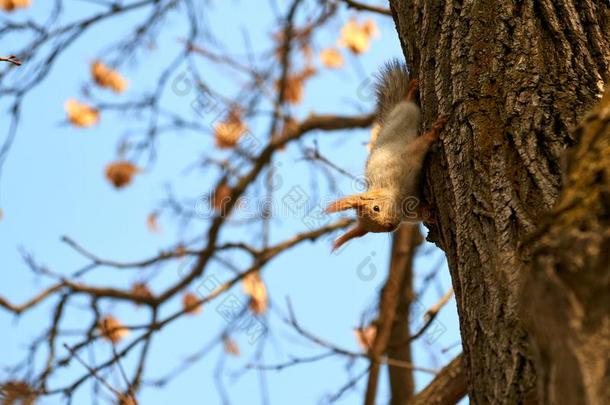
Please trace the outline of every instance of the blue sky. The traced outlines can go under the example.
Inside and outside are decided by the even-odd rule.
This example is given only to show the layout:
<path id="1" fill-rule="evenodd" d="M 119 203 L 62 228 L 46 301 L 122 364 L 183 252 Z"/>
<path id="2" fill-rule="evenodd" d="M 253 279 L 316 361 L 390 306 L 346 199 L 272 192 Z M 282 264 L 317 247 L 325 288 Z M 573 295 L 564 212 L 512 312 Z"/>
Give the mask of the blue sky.
<path id="1" fill-rule="evenodd" d="M 23 302 L 53 281 L 29 271 L 20 254 L 21 249 L 55 273 L 70 274 L 89 262 L 60 240 L 64 234 L 101 257 L 123 261 L 148 258 L 178 241 L 200 236 L 206 230 L 206 217 L 184 227 L 169 214 L 159 217 L 161 233 L 151 233 L 146 226 L 147 215 L 158 208 L 170 183 L 176 195 L 194 200 L 207 194 L 217 178 L 214 170 L 184 170 L 204 155 L 223 159 L 229 155 L 214 148 L 211 131 L 164 133 L 156 140 L 156 160 L 139 162 L 145 169 L 130 186 L 117 192 L 102 175 L 106 164 L 116 159 L 119 140 L 126 134 L 142 132 L 147 118 L 118 111 L 103 113 L 100 124 L 91 129 L 76 129 L 66 124 L 63 103 L 70 97 L 82 98 L 82 85 L 89 82 L 89 62 L 113 54 L 110 45 L 123 38 L 147 13 L 135 12 L 94 27 L 60 55 L 46 80 L 26 95 L 22 120 L 0 180 L 0 207 L 5 215 L 0 222 L 0 269 L 2 276 L 0 295 L 16 303 Z M 241 357 L 228 357 L 219 344 L 164 388 L 145 387 L 139 398 L 141 404 L 192 403 L 222 403 L 214 375 L 218 372 L 231 404 L 261 403 L 261 380 L 259 371 L 242 371 L 263 344 L 263 364 L 278 364 L 293 356 L 310 356 L 324 351 L 288 329 L 281 318 L 287 314 L 286 298 L 290 299 L 301 325 L 336 345 L 358 351 L 352 328 L 359 325 L 363 310 L 373 310 L 387 271 L 390 241 L 387 234 L 375 234 L 353 241 L 337 255 L 331 255 L 329 238 L 302 245 L 278 257 L 262 273 L 271 297 L 271 308 L 264 321 L 271 334 L 251 345 L 243 332 L 232 335 L 242 350 Z M 355 175 L 362 175 L 369 132 L 362 130 L 331 133 L 312 133 L 280 154 L 275 162 L 277 187 L 273 202 L 277 214 L 272 221 L 271 242 L 277 242 L 307 229 L 302 216 L 282 210 L 281 198 L 296 187 L 306 191 L 312 207 L 332 197 L 324 178 L 302 159 L 302 148 L 317 141 L 321 152 Z M 333 72 L 320 66 L 319 73 L 306 84 L 304 101 L 293 110 L 301 119 L 311 112 L 353 114 L 372 110 L 373 101 L 368 90 L 374 73 L 385 60 L 402 55 L 391 18 L 358 13 L 359 19 L 374 18 L 382 32 L 369 51 L 358 58 L 345 52 L 347 67 Z M 268 50 L 277 25 L 268 2 L 225 1 L 202 5 L 207 28 L 223 41 L 216 46 L 239 58 L 245 54 L 243 31 L 247 30 L 255 55 Z M 184 317 L 166 327 L 153 341 L 146 375 L 150 380 L 164 376 L 189 355 L 209 345 L 227 325 L 217 309 L 221 301 L 213 301 L 198 316 Z M 269 403 L 321 403 L 348 380 L 347 359 L 335 357 L 318 362 L 265 373 Z M 159 73 L 179 51 L 179 39 L 185 37 L 184 14 L 180 11 L 167 20 L 155 46 L 122 65 L 121 70 L 130 81 L 129 91 L 119 96 L 94 88 L 93 100 L 124 101 L 149 92 Z M 0 381 L 8 377 L 4 368 L 24 359 L 27 345 L 49 325 L 55 298 L 18 318 L 0 308 Z M 415 364 L 437 369 L 459 353 L 459 331 L 453 298 L 438 318 L 439 337 L 432 343 L 421 340 L 413 345 Z M 175 281 L 188 263 L 175 261 L 156 268 L 141 270 L 98 269 L 85 277 L 86 283 L 124 287 L 135 281 L 147 280 L 156 292 Z M 216 90 L 234 96 L 239 76 L 201 61 L 200 72 Z M 179 95 L 169 90 L 162 95 L 163 107 L 209 126 L 210 116 L 199 117 L 191 108 L 194 92 Z M 340 27 L 354 14 L 344 10 L 313 38 L 316 52 L 335 43 Z M 104 302 L 101 308 L 132 325 L 148 320 L 145 310 L 128 305 Z M 231 225 L 220 235 L 222 240 L 240 240 L 255 244 L 260 240 L 260 225 Z M 74 301 L 62 326 L 66 330 L 82 330 L 90 319 L 84 298 Z M 431 306 L 451 285 L 444 263 L 438 280 L 418 302 L 422 309 Z M 95 12 L 99 7 L 89 2 L 68 0 L 62 24 Z M 443 260 L 440 251 L 416 260 L 416 287 Z M 43 22 L 49 10 L 44 1 L 34 1 L 33 7 L 7 16 L 11 20 L 35 19 Z M 51 380 L 51 386 L 62 386 L 86 371 L 76 363 Z M 10 100 L 0 97 L 0 129 L 3 139 L 8 130 Z M 19 49 L 25 39 L 15 36 L 0 38 L 0 54 Z M 89 351 L 87 361 L 101 361 L 111 355 L 108 345 L 97 343 Z M 336 403 L 355 404 L 362 402 L 363 382 Z M 232 275 L 221 264 L 213 262 L 207 272 L 223 282 Z M 90 384 L 77 392 L 75 404 L 93 403 Z M 354 182 L 337 174 L 339 194 L 352 193 Z M 255 137 L 267 130 L 265 119 L 248 122 Z M 161 308 L 162 317 L 180 308 L 179 296 Z M 386 403 L 388 392 L 384 373 L 378 403 Z M 226 257 L 246 269 L 248 263 L 239 254 L 230 254 Z M 22 80 L 29 72 L 26 66 L 11 75 L 11 80 Z M 431 377 L 416 373 L 418 387 L 422 388 Z M 41 404 L 63 403 L 60 397 L 42 398 Z M 122 382 L 116 370 L 108 380 L 120 387 Z M 180 65 L 171 76 L 173 81 L 187 68 Z M 248 196 L 253 205 L 259 204 L 254 188 Z M 66 335 L 61 342 L 75 343 L 79 338 Z M 239 285 L 230 292 L 244 301 Z M 123 362 L 127 370 L 134 366 L 134 357 Z M 360 360 L 352 372 L 360 372 L 366 365 Z M 365 268 L 372 274 L 369 281 L 360 276 Z M 44 349 L 35 361 L 44 359 Z"/>

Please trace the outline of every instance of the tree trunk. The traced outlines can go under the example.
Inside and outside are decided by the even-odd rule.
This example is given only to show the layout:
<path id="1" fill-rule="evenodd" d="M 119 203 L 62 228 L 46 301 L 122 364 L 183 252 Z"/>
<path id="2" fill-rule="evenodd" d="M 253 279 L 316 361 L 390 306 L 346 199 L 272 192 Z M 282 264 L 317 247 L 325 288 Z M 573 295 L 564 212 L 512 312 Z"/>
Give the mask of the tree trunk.
<path id="1" fill-rule="evenodd" d="M 391 7 L 407 63 L 420 82 L 420 95 L 425 125 L 429 126 L 439 114 L 449 119 L 438 146 L 430 155 L 425 190 L 426 197 L 435 208 L 437 224 L 431 228 L 429 238 L 446 252 L 457 301 L 464 355 L 464 366 L 468 376 L 470 401 L 481 404 L 522 403 L 530 399 L 537 380 L 528 339 L 520 314 L 520 293 L 529 263 L 520 254 L 520 242 L 537 228 L 543 214 L 555 206 L 561 187 L 561 157 L 565 148 L 573 145 L 572 130 L 599 97 L 610 65 L 609 10 L 606 2 L 586 0 L 505 0 L 501 1 L 481 0 L 391 0 Z"/>
<path id="2" fill-rule="evenodd" d="M 391 359 L 411 363 L 411 357 L 408 322 L 408 311 L 412 297 L 412 263 L 416 248 L 423 241 L 417 224 L 405 223 L 394 233 L 390 267 L 387 280 L 381 294 L 377 324 L 377 332 L 370 353 L 374 360 L 385 354 Z M 401 367 L 390 367 L 389 370 L 392 404 L 404 404 L 412 397 L 414 390 L 414 384 L 412 370 Z M 381 364 L 377 361 L 373 361 L 370 367 L 364 404 L 371 405 L 375 404 Z M 403 344 L 399 344 L 398 340 L 402 340 Z"/>
<path id="3" fill-rule="evenodd" d="M 523 250 L 534 259 L 526 281 L 524 293 L 527 324 L 535 342 L 539 391 L 544 403 L 610 405 L 610 110 L 610 91 L 607 91 L 602 104 L 586 119 L 580 132 L 582 136 L 577 148 L 571 152 L 565 188 L 556 207 Z"/>
<path id="4" fill-rule="evenodd" d="M 394 233 L 391 253 L 390 272 L 397 268 L 402 268 L 404 273 L 401 287 L 400 287 L 395 319 L 392 328 L 386 352 L 389 358 L 412 363 L 410 339 L 410 308 L 414 297 L 413 288 L 413 261 L 416 249 L 421 243 L 423 239 L 419 229 L 419 224 L 405 223 Z M 413 397 L 415 390 L 413 371 L 403 367 L 389 365 L 388 369 L 391 397 L 390 405 L 406 405 Z"/>

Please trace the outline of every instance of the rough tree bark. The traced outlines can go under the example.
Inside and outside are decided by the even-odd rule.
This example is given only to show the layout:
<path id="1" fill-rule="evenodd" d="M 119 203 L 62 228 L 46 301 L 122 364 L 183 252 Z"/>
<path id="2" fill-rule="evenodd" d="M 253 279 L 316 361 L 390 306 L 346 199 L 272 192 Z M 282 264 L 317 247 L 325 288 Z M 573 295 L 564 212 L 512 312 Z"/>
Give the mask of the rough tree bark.
<path id="1" fill-rule="evenodd" d="M 532 257 L 532 265 L 526 279 L 524 293 L 527 325 L 534 339 L 540 396 L 544 403 L 610 405 L 610 90 L 607 90 L 603 101 L 584 122 L 579 132 L 581 136 L 578 145 L 569 155 L 569 167 L 563 192 L 555 209 L 548 215 L 539 230 L 524 247 L 524 252 Z"/>
<path id="2" fill-rule="evenodd" d="M 437 148 L 430 156 L 424 193 L 436 210 L 436 223 L 428 236 L 446 252 L 457 301 L 464 352 L 464 366 L 468 376 L 470 401 L 479 404 L 516 404 L 529 401 L 549 403 L 549 399 L 535 393 L 536 375 L 529 339 L 520 314 L 520 297 L 529 262 L 520 252 L 520 243 L 539 226 L 542 216 L 556 204 L 561 188 L 561 159 L 564 149 L 574 144 L 573 129 L 600 96 L 610 66 L 609 11 L 607 2 L 587 0 L 445 0 L 391 0 L 390 4 L 407 63 L 420 81 L 420 95 L 425 125 L 430 125 L 438 114 L 445 115 L 450 119 Z M 585 373 L 574 377 L 585 378 Z"/>
<path id="3" fill-rule="evenodd" d="M 465 388 L 467 385 L 466 378 L 466 374 L 463 369 L 463 355 L 459 355 L 442 369 L 432 382 L 415 397 L 408 405 L 440 405 L 455 404 L 461 400 L 465 395 Z"/>

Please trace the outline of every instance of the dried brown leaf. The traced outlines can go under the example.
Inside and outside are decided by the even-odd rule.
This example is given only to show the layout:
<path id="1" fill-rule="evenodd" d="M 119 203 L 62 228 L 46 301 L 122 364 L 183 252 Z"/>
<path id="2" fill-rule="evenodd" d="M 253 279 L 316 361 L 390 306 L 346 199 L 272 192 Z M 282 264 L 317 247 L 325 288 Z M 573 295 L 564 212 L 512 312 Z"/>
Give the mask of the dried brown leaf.
<path id="1" fill-rule="evenodd" d="M 0 385 L 0 397 L 3 405 L 32 405 L 36 402 L 37 398 L 35 391 L 29 384 L 23 381 L 9 381 Z"/>
<path id="2" fill-rule="evenodd" d="M 131 290 L 132 294 L 138 297 L 142 298 L 149 299 L 153 297 L 153 295 L 146 283 L 141 282 L 137 282 L 132 285 L 132 286 Z"/>
<path id="3" fill-rule="evenodd" d="M 161 229 L 158 223 L 158 213 L 156 212 L 151 212 L 147 217 L 147 222 L 146 220 L 148 230 L 153 233 L 157 233 L 161 232 Z"/>
<path id="4" fill-rule="evenodd" d="M 192 293 L 188 292 L 184 294 L 182 299 L 183 309 L 186 313 L 193 315 L 199 314 L 202 310 L 202 306 L 199 302 L 198 296 Z"/>
<path id="5" fill-rule="evenodd" d="M 99 321 L 97 327 L 99 332 L 102 337 L 110 341 L 115 344 L 122 340 L 124 338 L 129 335 L 129 330 L 123 326 L 121 322 L 117 319 L 111 315 L 107 315 Z"/>
<path id="6" fill-rule="evenodd" d="M 105 173 L 108 180 L 112 183 L 115 188 L 121 188 L 127 185 L 131 182 L 134 175 L 140 172 L 140 169 L 131 163 L 127 161 L 117 161 L 107 165 Z"/>
<path id="7" fill-rule="evenodd" d="M 368 20 L 361 24 L 352 19 L 342 27 L 338 44 L 349 49 L 354 53 L 359 54 L 366 52 L 370 47 L 370 38 L 378 36 L 378 30 L 374 20 Z"/>
<path id="8" fill-rule="evenodd" d="M 101 87 L 108 88 L 119 94 L 127 89 L 128 83 L 126 79 L 119 73 L 117 71 L 110 68 L 100 61 L 94 61 L 91 66 L 91 74 L 94 81 Z"/>
<path id="9" fill-rule="evenodd" d="M 363 28 L 369 36 L 371 38 L 379 38 L 380 36 L 380 32 L 376 23 L 373 19 L 369 19 L 363 23 Z"/>
<path id="10" fill-rule="evenodd" d="M 80 102 L 74 99 L 68 99 L 65 104 L 65 110 L 67 114 L 69 120 L 74 126 L 81 127 L 90 127 L 96 124 L 99 120 L 99 112 L 94 108 L 86 104 Z"/>
<path id="11" fill-rule="evenodd" d="M 377 327 L 374 325 L 370 325 L 364 328 L 358 328 L 354 330 L 355 337 L 361 349 L 366 352 L 371 349 L 375 340 L 377 332 Z"/>
<path id="12" fill-rule="evenodd" d="M 257 314 L 262 314 L 267 311 L 268 301 L 268 296 L 266 286 L 262 280 L 259 272 L 253 272 L 244 277 L 242 282 L 244 293 L 250 297 L 250 309 Z"/>
<path id="13" fill-rule="evenodd" d="M 240 356 L 240 351 L 239 347 L 236 342 L 226 335 L 223 339 L 223 341 L 224 349 L 226 353 L 234 356 Z"/>
<path id="14" fill-rule="evenodd" d="M 319 56 L 320 56 L 321 63 L 325 66 L 329 68 L 341 68 L 344 64 L 344 59 L 340 52 L 333 48 L 328 48 L 321 51 Z"/>
<path id="15" fill-rule="evenodd" d="M 5 11 L 9 12 L 13 11 L 18 8 L 26 8 L 30 6 L 31 4 L 31 0 L 0 0 L 0 9 L 2 9 Z"/>
<path id="16" fill-rule="evenodd" d="M 243 134 L 247 132 L 248 128 L 242 120 L 241 115 L 237 109 L 233 109 L 229 113 L 226 119 L 217 123 L 214 127 L 214 134 L 216 146 L 220 148 L 232 148 L 236 146 Z"/>

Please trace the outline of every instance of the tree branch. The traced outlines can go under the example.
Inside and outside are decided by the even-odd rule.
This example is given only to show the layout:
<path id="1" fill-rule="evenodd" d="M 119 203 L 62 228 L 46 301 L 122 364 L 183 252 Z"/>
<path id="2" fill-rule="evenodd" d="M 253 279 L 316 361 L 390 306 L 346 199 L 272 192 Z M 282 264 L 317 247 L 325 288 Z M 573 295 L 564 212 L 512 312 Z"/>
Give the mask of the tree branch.
<path id="1" fill-rule="evenodd" d="M 350 8 L 359 10 L 368 11 L 388 16 L 392 15 L 391 11 L 388 9 L 380 7 L 368 5 L 354 0 L 340 0 L 344 3 Z"/>
<path id="2" fill-rule="evenodd" d="M 465 369 L 463 365 L 463 354 L 460 354 L 439 372 L 432 382 L 417 395 L 409 405 L 454 405 L 467 394 L 468 384 Z"/>
<path id="3" fill-rule="evenodd" d="M 416 248 L 423 241 L 418 224 L 405 223 L 394 233 L 391 257 L 390 272 L 395 268 L 404 268 L 404 275 L 396 310 L 396 316 L 386 350 L 389 357 L 411 362 L 412 358 L 409 335 L 410 315 L 410 310 L 414 295 L 413 290 L 413 260 Z M 406 405 L 412 398 L 415 391 L 414 375 L 409 370 L 388 366 L 391 396 L 391 405 Z"/>
<path id="4" fill-rule="evenodd" d="M 17 66 L 21 66 L 22 64 L 22 63 L 15 55 L 11 55 L 7 57 L 0 57 L 0 62 L 6 62 L 11 63 Z"/>
<path id="5" fill-rule="evenodd" d="M 416 224 L 404 224 L 394 241 L 392 262 L 387 281 L 384 287 L 379 306 L 377 333 L 370 352 L 370 356 L 372 360 L 365 398 L 365 405 L 374 405 L 377 389 L 380 366 L 378 359 L 386 352 L 393 330 L 398 308 L 405 285 L 405 279 L 411 277 L 411 266 L 418 229 Z M 400 251 L 404 249 L 408 251 Z"/>

